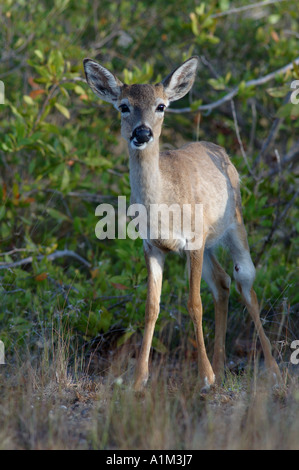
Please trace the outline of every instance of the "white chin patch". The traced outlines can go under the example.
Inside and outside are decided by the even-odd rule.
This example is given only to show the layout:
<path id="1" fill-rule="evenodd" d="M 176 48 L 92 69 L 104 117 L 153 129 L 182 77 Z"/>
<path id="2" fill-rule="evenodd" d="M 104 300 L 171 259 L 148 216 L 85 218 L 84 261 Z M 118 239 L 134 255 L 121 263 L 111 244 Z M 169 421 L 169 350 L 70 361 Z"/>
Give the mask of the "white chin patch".
<path id="1" fill-rule="evenodd" d="M 134 139 L 130 141 L 130 146 L 131 144 L 132 149 L 141 150 L 145 149 L 153 140 L 152 136 L 149 141 L 141 144 L 137 144 L 139 143 Z"/>

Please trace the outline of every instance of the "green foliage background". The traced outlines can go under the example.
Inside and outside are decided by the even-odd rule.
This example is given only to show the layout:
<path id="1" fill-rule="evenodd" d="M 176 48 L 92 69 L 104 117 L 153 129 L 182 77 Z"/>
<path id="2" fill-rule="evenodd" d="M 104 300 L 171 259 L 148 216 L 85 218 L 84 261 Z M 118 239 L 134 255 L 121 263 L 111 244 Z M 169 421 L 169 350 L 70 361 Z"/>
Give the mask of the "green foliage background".
<path id="1" fill-rule="evenodd" d="M 20 343 L 40 348 L 53 329 L 61 325 L 82 341 L 90 340 L 114 328 L 121 328 L 124 333 L 120 341 L 124 342 L 135 332 L 143 328 L 144 304 L 146 293 L 146 270 L 140 241 L 124 240 L 99 241 L 95 236 L 95 207 L 104 201 L 117 205 L 117 195 L 130 196 L 127 149 L 120 136 L 119 116 L 111 106 L 98 101 L 84 82 L 82 61 L 86 56 L 97 60 L 128 83 L 158 81 L 191 55 L 201 55 L 202 62 L 194 89 L 176 107 L 192 106 L 193 112 L 166 115 L 161 147 L 178 146 L 190 140 L 210 140 L 226 147 L 241 176 L 244 215 L 253 257 L 257 264 L 256 290 L 262 305 L 262 314 L 273 339 L 293 339 L 298 331 L 298 197 L 298 127 L 299 105 L 292 105 L 287 99 L 291 80 L 299 79 L 298 66 L 260 86 L 247 88 L 244 83 L 272 72 L 293 61 L 298 55 L 298 2 L 290 0 L 240 12 L 229 12 L 232 8 L 248 5 L 245 1 L 213 0 L 209 2 L 156 0 L 135 2 L 123 0 L 108 1 L 38 0 L 2 0 L 0 8 L 0 79 L 5 83 L 5 105 L 0 105 L 0 337 L 11 351 Z M 161 310 L 154 347 L 162 352 L 170 347 L 161 332 L 173 331 L 173 343 L 180 332 L 187 339 L 193 335 L 186 307 L 188 286 L 183 258 L 171 255 L 166 264 Z M 240 133 L 248 162 L 243 158 L 229 101 L 208 114 L 196 111 L 199 105 L 215 101 L 239 84 L 240 90 L 234 100 Z M 248 322 L 237 295 L 233 290 L 230 305 L 229 336 L 244 335 Z M 208 343 L 213 340 L 213 308 L 211 296 L 203 284 L 203 300 L 205 311 L 205 332 Z M 277 132 L 263 155 L 261 150 L 276 123 Z M 226 254 L 220 251 L 220 257 L 231 275 L 232 270 Z M 62 250 L 75 253 L 84 259 L 56 255 Z M 285 317 L 284 335 L 277 337 L 277 329 Z M 16 262 L 32 256 L 26 265 L 15 266 Z"/>

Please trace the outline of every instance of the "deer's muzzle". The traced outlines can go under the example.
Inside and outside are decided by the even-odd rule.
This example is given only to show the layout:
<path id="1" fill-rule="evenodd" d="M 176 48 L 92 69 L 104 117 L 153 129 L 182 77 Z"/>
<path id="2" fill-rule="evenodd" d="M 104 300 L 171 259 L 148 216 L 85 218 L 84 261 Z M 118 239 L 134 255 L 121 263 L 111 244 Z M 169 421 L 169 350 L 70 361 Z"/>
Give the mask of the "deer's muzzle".
<path id="1" fill-rule="evenodd" d="M 136 128 L 135 128 L 132 135 L 131 140 L 133 140 L 135 145 L 138 146 L 138 145 L 142 145 L 149 142 L 152 139 L 153 135 L 151 129 L 145 126 L 140 126 Z"/>

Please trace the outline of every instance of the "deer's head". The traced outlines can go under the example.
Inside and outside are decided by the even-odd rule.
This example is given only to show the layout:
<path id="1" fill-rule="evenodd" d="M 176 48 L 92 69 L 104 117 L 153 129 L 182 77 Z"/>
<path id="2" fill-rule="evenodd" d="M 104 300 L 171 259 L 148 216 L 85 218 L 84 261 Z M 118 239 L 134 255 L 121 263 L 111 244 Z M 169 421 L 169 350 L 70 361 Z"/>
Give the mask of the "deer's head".
<path id="1" fill-rule="evenodd" d="M 115 108 L 121 112 L 121 125 L 122 135 L 127 141 L 131 148 L 142 150 L 153 143 L 158 141 L 161 131 L 165 109 L 171 102 L 179 99 L 186 95 L 191 88 L 194 82 L 199 61 L 197 57 L 191 57 L 159 83 L 154 85 L 146 84 L 138 84 L 128 85 L 124 84 L 113 74 L 105 68 L 93 60 L 89 59 L 84 59 L 84 66 L 87 82 L 95 94 L 103 100 L 113 104 Z"/>

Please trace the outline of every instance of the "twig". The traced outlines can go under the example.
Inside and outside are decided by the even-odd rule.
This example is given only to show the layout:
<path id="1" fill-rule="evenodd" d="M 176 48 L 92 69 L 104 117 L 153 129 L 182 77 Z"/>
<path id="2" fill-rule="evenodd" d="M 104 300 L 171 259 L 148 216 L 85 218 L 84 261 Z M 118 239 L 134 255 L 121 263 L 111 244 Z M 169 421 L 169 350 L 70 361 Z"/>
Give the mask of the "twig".
<path id="1" fill-rule="evenodd" d="M 3 52 L 1 59 L 0 58 L 0 63 L 6 61 L 11 60 L 9 59 L 14 59 L 18 58 L 17 55 L 19 53 L 24 49 L 25 49 L 28 44 L 32 41 L 35 35 L 35 33 L 31 33 L 24 42 L 24 43 L 20 45 L 17 49 L 9 51 L 8 53 Z"/>
<path id="2" fill-rule="evenodd" d="M 119 36 L 122 32 L 122 30 L 115 30 L 113 31 L 101 40 L 91 46 L 95 49 L 100 49 L 107 43 L 112 39 L 117 36 Z"/>
<path id="3" fill-rule="evenodd" d="M 253 150 L 256 132 L 257 118 L 256 104 L 255 99 L 251 99 L 253 100 L 250 100 L 249 99 L 252 112 L 252 122 L 250 134 L 250 139 L 248 149 L 249 154 L 252 154 Z"/>
<path id="4" fill-rule="evenodd" d="M 10 291 L 0 291 L 1 293 L 1 295 L 12 294 L 17 292 L 21 292 L 26 293 L 26 291 L 24 289 L 18 288 Z"/>
<path id="5" fill-rule="evenodd" d="M 34 131 L 39 123 L 42 116 L 46 108 L 46 107 L 56 91 L 59 87 L 61 83 L 75 83 L 77 82 L 86 83 L 86 80 L 80 77 L 75 77 L 71 78 L 63 77 L 60 81 L 54 84 L 53 85 L 42 106 L 38 114 L 35 122 L 29 135 L 29 136 L 33 134 Z"/>
<path id="6" fill-rule="evenodd" d="M 43 104 L 38 114 L 34 124 L 33 125 L 32 129 L 29 135 L 30 136 L 32 135 L 40 121 L 41 118 L 50 100 L 59 86 L 59 84 L 57 83 L 52 86 L 52 87 Z"/>
<path id="7" fill-rule="evenodd" d="M 63 293 L 61 294 L 69 293 L 70 290 L 73 290 L 77 293 L 79 293 L 78 289 L 73 286 L 70 284 L 60 284 L 60 282 L 56 281 L 56 280 L 49 276 L 47 276 L 47 279 L 54 285 Z"/>
<path id="8" fill-rule="evenodd" d="M 280 160 L 280 167 L 278 164 L 276 168 L 275 168 L 269 171 L 266 176 L 267 178 L 272 176 L 278 173 L 288 165 L 293 162 L 296 158 L 296 156 L 299 160 L 299 142 L 296 142 L 294 145 L 285 156 L 281 159 Z"/>
<path id="9" fill-rule="evenodd" d="M 2 79 L 17 71 L 19 69 L 26 63 L 26 61 L 24 58 L 18 65 L 7 71 L 2 73 L 0 76 L 0 79 Z"/>
<path id="10" fill-rule="evenodd" d="M 281 158 L 279 153 L 277 149 L 275 149 L 274 152 L 276 157 L 278 168 L 279 173 L 281 173 Z M 278 195 L 279 197 L 280 200 L 280 194 Z"/>
<path id="11" fill-rule="evenodd" d="M 106 308 L 108 311 L 120 306 L 126 303 L 126 301 L 127 303 L 130 297 L 131 297 L 133 296 L 129 296 L 129 298 L 124 298 L 124 299 L 121 300 L 115 304 L 111 305 Z"/>
<path id="12" fill-rule="evenodd" d="M 111 296 L 98 296 L 93 299 L 96 300 L 102 300 L 102 301 L 106 300 L 123 299 L 127 299 L 131 297 L 131 294 L 125 294 L 127 295 Z"/>
<path id="13" fill-rule="evenodd" d="M 234 102 L 235 101 L 231 100 L 231 106 L 234 123 L 236 132 L 237 138 L 241 151 L 242 155 L 248 170 L 251 176 L 255 179 L 256 179 L 256 177 L 253 173 L 250 167 L 247 157 L 241 138 L 238 124 L 236 112 Z"/>
<path id="14" fill-rule="evenodd" d="M 290 1 L 288 0 L 263 0 L 265 1 L 249 4 L 241 7 L 235 8 L 230 9 L 219 13 L 213 14 L 209 17 L 212 18 L 217 18 L 233 14 L 234 13 L 240 13 L 244 11 L 246 11 L 250 9 L 258 8 L 278 3 L 281 3 L 285 1 Z"/>
<path id="15" fill-rule="evenodd" d="M 262 146 L 262 148 L 259 154 L 255 160 L 253 164 L 253 168 L 254 168 L 259 164 L 260 160 L 264 157 L 272 142 L 274 142 L 278 132 L 281 125 L 284 120 L 284 118 L 276 118 L 271 127 L 269 134 L 267 138 L 264 142 Z M 289 101 L 291 95 L 290 91 L 285 98 L 283 102 L 283 104 L 287 104 Z"/>
<path id="16" fill-rule="evenodd" d="M 104 199 L 107 200 L 115 200 L 118 198 L 115 196 L 105 195 L 95 194 L 87 192 L 73 191 L 70 192 L 66 194 L 66 196 L 71 197 L 77 197 L 90 202 L 95 202 L 102 203 Z"/>
<path id="17" fill-rule="evenodd" d="M 218 79 L 220 76 L 208 59 L 203 55 L 201 55 L 200 58 L 203 64 L 208 67 L 214 77 Z"/>
<path id="18" fill-rule="evenodd" d="M 211 111 L 216 108 L 220 106 L 228 101 L 232 100 L 232 98 L 238 94 L 240 86 L 238 85 L 231 91 L 225 95 L 220 99 L 211 103 L 198 106 L 195 110 L 188 107 L 178 109 L 167 108 L 168 112 L 177 114 L 190 112 L 197 111 Z M 267 83 L 278 75 L 285 73 L 289 70 L 293 69 L 295 63 L 297 66 L 299 63 L 299 56 L 296 59 L 283 67 L 279 69 L 264 76 L 254 79 L 248 81 L 243 84 L 243 88 L 247 88 L 251 86 L 258 86 Z"/>
<path id="19" fill-rule="evenodd" d="M 273 123 L 268 136 L 266 140 L 264 142 L 262 146 L 261 150 L 259 154 L 256 158 L 253 164 L 254 169 L 259 163 L 266 153 L 269 148 L 269 147 L 276 137 L 279 129 L 281 125 L 284 120 L 284 118 L 277 118 Z"/>
<path id="20" fill-rule="evenodd" d="M 66 83 L 64 82 L 70 83 L 74 83 L 79 82 L 84 83 L 86 84 L 87 82 L 85 78 L 79 77 L 67 78 L 69 77 L 64 77 L 60 80 L 59 84 L 62 83 Z"/>
<path id="21" fill-rule="evenodd" d="M 71 250 L 59 250 L 49 255 L 39 255 L 37 256 L 37 260 L 39 261 L 45 258 L 49 260 L 50 261 L 52 261 L 58 258 L 65 257 L 72 257 L 83 264 L 85 266 L 89 268 L 91 267 L 91 264 L 86 260 L 82 257 L 73 251 Z M 31 256 L 15 262 L 9 263 L 0 263 L 0 270 L 3 269 L 13 268 L 25 265 L 30 264 L 34 261 L 34 258 L 35 257 Z"/>
<path id="22" fill-rule="evenodd" d="M 14 249 L 7 252 L 0 253 L 0 257 L 1 256 L 11 255 L 15 253 L 20 252 L 29 251 L 25 248 L 14 248 Z"/>
<path id="23" fill-rule="evenodd" d="M 299 191 L 298 189 L 292 198 L 285 207 L 281 214 L 276 219 L 268 235 L 265 240 L 261 249 L 257 255 L 254 261 L 255 266 L 256 265 L 258 264 L 261 257 L 264 252 L 266 247 L 270 242 L 275 232 L 278 228 L 287 214 L 287 213 L 292 206 L 295 202 L 299 195 Z"/>

